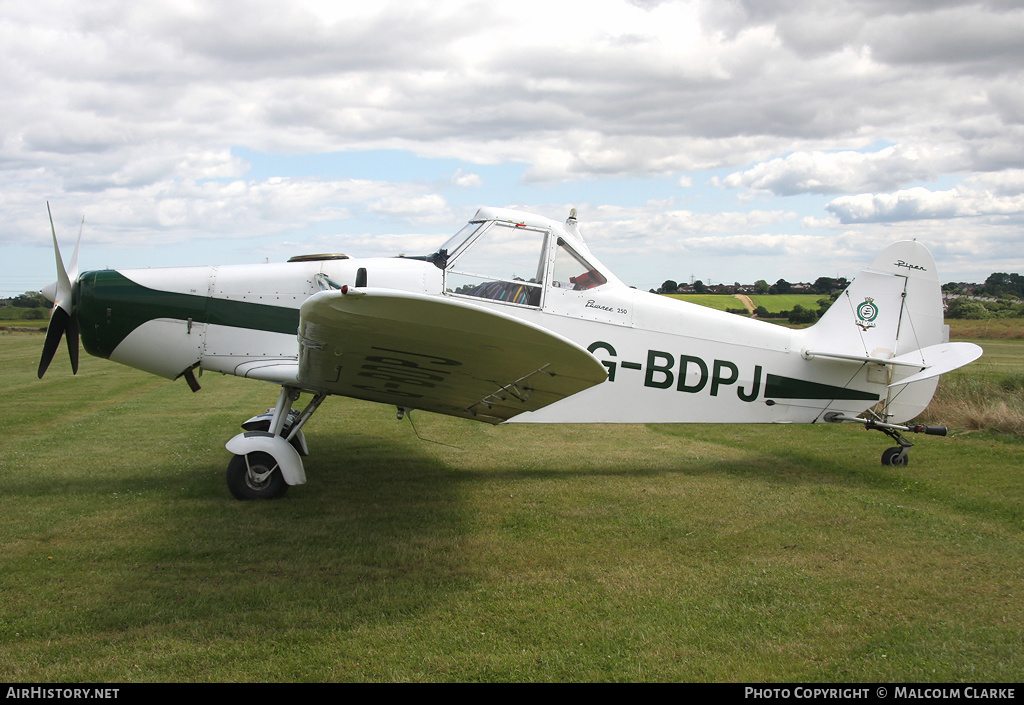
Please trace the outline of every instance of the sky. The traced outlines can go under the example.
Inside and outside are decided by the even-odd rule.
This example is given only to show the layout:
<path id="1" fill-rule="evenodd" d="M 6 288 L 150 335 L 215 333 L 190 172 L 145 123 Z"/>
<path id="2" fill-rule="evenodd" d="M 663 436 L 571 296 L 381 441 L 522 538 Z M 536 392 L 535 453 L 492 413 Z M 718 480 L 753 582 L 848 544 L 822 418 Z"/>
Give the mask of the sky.
<path id="1" fill-rule="evenodd" d="M 692 0 L 340 1 L 40 0 L 0 3 L 0 297 L 38 289 L 56 278 L 46 206 L 49 202 L 66 262 L 82 229 L 80 269 L 276 262 L 300 253 L 343 252 L 356 257 L 433 252 L 481 206 L 517 207 L 562 221 L 574 207 L 591 251 L 626 283 L 647 290 L 670 278 L 680 282 L 812 281 L 819 276 L 853 276 L 890 242 L 914 237 L 932 249 L 942 281 L 982 281 L 992 272 L 1024 272 L 1024 7 L 1020 0 Z"/>

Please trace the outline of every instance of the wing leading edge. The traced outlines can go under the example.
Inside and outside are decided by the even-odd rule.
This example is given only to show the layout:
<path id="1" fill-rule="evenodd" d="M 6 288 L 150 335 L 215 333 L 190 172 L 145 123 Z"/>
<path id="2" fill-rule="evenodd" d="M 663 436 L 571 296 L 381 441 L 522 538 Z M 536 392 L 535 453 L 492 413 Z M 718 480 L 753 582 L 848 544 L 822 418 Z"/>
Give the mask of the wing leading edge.
<path id="1" fill-rule="evenodd" d="M 570 340 L 528 322 L 469 303 L 386 289 L 361 288 L 342 291 L 323 291 L 309 298 L 301 307 L 299 331 L 300 346 L 298 380 L 303 388 L 491 422 L 500 423 L 526 411 L 537 410 L 606 380 L 607 370 L 593 355 Z"/>

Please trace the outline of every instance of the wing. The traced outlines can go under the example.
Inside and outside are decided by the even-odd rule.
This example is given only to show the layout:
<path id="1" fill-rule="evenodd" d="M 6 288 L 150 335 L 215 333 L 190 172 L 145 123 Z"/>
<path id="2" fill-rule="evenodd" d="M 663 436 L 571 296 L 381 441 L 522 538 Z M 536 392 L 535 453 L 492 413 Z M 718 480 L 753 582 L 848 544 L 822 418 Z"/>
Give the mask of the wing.
<path id="1" fill-rule="evenodd" d="M 536 410 L 606 380 L 606 369 L 592 354 L 566 338 L 521 319 L 452 298 L 433 297 L 387 289 L 363 288 L 321 292 L 309 298 L 301 307 L 299 333 L 300 346 L 298 380 L 303 388 L 497 423 L 523 412 Z"/>

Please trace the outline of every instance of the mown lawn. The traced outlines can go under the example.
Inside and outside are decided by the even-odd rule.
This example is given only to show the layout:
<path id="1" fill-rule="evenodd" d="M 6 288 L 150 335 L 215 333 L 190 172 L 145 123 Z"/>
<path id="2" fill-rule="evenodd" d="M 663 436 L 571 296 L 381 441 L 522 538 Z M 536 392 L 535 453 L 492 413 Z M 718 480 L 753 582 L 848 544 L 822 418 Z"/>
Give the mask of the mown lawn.
<path id="1" fill-rule="evenodd" d="M 763 306 L 771 313 L 775 313 L 792 310 L 794 306 L 799 304 L 805 308 L 818 310 L 818 301 L 823 295 L 811 294 L 777 295 L 752 295 L 748 295 L 755 307 Z M 724 311 L 728 309 L 740 309 L 744 308 L 743 302 L 731 295 L 719 294 L 672 294 L 668 297 Z"/>
<path id="2" fill-rule="evenodd" d="M 722 311 L 729 309 L 744 309 L 743 303 L 732 295 L 706 294 L 671 294 L 667 297 L 700 305 Z"/>
<path id="3" fill-rule="evenodd" d="M 807 309 L 817 310 L 819 308 L 818 301 L 824 295 L 816 294 L 780 294 L 778 295 L 751 295 L 750 297 L 755 307 L 763 306 L 771 313 L 792 310 L 796 305 L 800 305 Z"/>
<path id="4" fill-rule="evenodd" d="M 309 425 L 308 481 L 277 502 L 237 503 L 224 487 L 225 443 L 244 419 L 274 403 L 270 385 L 208 374 L 200 391 L 88 357 L 74 379 L 60 355 L 43 381 L 35 379 L 41 334 L 0 334 L 5 452 L 0 457 L 0 677 L 8 682 L 271 681 L 727 681 L 896 682 L 1017 681 L 1024 670 L 1024 545 L 1024 443 L 1011 437 L 982 432 L 916 438 L 908 467 L 882 468 L 877 458 L 889 441 L 880 434 L 844 426 L 490 426 L 423 413 L 398 423 L 391 408 L 332 397 Z"/>

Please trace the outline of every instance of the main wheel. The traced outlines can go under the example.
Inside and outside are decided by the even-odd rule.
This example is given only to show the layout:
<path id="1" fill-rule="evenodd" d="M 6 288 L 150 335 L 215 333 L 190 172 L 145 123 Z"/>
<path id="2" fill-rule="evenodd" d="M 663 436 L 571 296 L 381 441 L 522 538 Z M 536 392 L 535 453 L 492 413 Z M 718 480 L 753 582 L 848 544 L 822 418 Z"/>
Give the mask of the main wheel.
<path id="1" fill-rule="evenodd" d="M 882 466 L 904 466 L 908 464 L 909 460 L 909 456 L 905 453 L 903 448 L 897 446 L 885 450 L 882 455 L 881 460 Z"/>
<path id="2" fill-rule="evenodd" d="M 272 456 L 263 452 L 255 452 L 245 455 L 234 455 L 227 468 L 226 478 L 229 489 L 234 497 L 241 500 L 264 499 L 276 499 L 281 497 L 287 492 L 288 486 L 284 479 L 278 464 Z"/>

